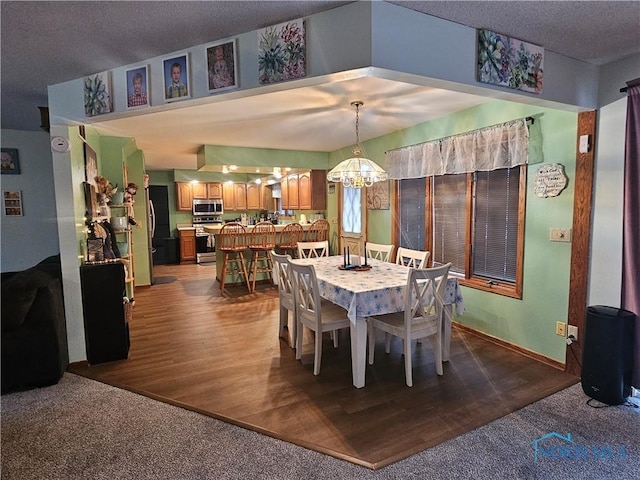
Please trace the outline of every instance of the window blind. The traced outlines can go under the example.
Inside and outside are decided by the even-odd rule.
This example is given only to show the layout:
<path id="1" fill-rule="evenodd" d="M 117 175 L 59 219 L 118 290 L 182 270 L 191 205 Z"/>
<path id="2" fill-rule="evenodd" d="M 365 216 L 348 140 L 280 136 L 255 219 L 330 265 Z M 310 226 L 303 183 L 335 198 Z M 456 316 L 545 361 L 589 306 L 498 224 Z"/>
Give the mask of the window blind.
<path id="1" fill-rule="evenodd" d="M 426 179 L 422 178 L 418 179 L 410 179 L 399 182 L 400 223 L 399 228 L 399 246 L 417 250 L 424 250 L 426 245 L 425 238 L 425 209 Z"/>
<path id="2" fill-rule="evenodd" d="M 433 214 L 433 222 L 434 236 L 432 257 L 434 262 L 443 263 L 452 262 L 451 272 L 464 273 L 465 269 L 465 252 L 466 240 L 465 235 L 466 213 L 466 194 L 467 174 L 461 174 L 457 175 L 445 175 L 434 177 Z"/>

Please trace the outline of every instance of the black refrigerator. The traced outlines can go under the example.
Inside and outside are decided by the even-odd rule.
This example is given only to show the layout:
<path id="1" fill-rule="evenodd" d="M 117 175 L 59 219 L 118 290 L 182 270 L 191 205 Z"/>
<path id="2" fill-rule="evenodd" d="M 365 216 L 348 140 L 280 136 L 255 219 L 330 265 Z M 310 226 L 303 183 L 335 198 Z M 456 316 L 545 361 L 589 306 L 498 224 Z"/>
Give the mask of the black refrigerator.
<path id="1" fill-rule="evenodd" d="M 177 263 L 177 243 L 174 239 L 170 238 L 169 213 L 169 204 L 168 187 L 163 185 L 150 185 L 148 189 L 150 218 L 151 258 L 152 265 L 156 265 L 173 263 Z"/>

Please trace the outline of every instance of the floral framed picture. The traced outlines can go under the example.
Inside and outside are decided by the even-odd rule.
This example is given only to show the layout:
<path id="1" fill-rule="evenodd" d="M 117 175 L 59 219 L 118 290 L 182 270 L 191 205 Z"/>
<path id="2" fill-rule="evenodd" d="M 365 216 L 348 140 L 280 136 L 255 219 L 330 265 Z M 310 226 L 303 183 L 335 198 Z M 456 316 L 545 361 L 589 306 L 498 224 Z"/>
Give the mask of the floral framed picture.
<path id="1" fill-rule="evenodd" d="M 189 76 L 189 53 L 169 58 L 163 60 L 163 68 L 165 95 L 165 101 L 168 102 L 190 98 L 190 89 L 191 91 Z"/>
<path id="2" fill-rule="evenodd" d="M 110 74 L 111 73 L 107 71 L 84 78 L 84 107 L 86 116 L 93 116 L 113 112 L 112 93 Z"/>
<path id="3" fill-rule="evenodd" d="M 149 83 L 148 66 L 145 65 L 126 70 L 127 102 L 127 109 L 135 109 L 150 106 L 149 97 Z"/>
<path id="4" fill-rule="evenodd" d="M 22 204 L 21 191 L 17 190 L 12 190 L 10 191 L 4 191 L 3 194 L 4 208 L 4 212 L 6 216 L 23 216 L 23 209 Z"/>
<path id="5" fill-rule="evenodd" d="M 487 83 L 535 93 L 542 93 L 544 48 L 490 30 L 480 29 L 478 33 L 478 51 L 477 55 L 478 81 Z"/>
<path id="6" fill-rule="evenodd" d="M 237 64 L 235 41 L 217 43 L 206 47 L 206 51 L 209 93 L 214 93 L 238 87 Z"/>
<path id="7" fill-rule="evenodd" d="M 306 77 L 306 53 L 305 26 L 303 18 L 261 29 L 258 33 L 258 52 L 259 84 L 266 84 Z"/>
<path id="8" fill-rule="evenodd" d="M 19 161 L 18 150 L 13 148 L 2 148 L 0 155 L 0 170 L 2 174 L 20 174 L 20 165 Z"/>

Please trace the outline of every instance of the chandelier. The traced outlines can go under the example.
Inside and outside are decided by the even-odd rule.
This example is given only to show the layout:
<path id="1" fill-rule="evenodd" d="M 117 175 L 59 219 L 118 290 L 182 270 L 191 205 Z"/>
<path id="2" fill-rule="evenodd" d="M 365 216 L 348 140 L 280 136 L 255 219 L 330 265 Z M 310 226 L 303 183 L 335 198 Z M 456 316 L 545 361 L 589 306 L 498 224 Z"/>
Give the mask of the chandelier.
<path id="1" fill-rule="evenodd" d="M 388 179 L 388 174 L 372 160 L 362 157 L 362 149 L 360 145 L 359 134 L 359 109 L 364 103 L 360 101 L 355 101 L 350 104 L 356 108 L 356 121 L 355 125 L 356 135 L 356 143 L 353 149 L 353 157 L 345 160 L 340 163 L 327 174 L 327 180 L 334 182 L 342 182 L 345 187 L 356 188 L 370 187 L 376 182 L 383 181 Z"/>

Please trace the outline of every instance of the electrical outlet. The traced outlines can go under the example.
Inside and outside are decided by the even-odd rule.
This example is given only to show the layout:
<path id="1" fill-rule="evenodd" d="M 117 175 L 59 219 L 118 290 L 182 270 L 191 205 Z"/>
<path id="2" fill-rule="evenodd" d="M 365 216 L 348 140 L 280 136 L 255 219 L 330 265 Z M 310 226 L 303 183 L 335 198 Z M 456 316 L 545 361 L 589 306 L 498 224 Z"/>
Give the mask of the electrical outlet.
<path id="1" fill-rule="evenodd" d="M 566 324 L 563 322 L 557 322 L 556 325 L 556 335 L 566 337 Z"/>
<path id="2" fill-rule="evenodd" d="M 561 242 L 571 242 L 571 228 L 550 228 L 550 241 Z"/>
<path id="3" fill-rule="evenodd" d="M 567 337 L 573 336 L 574 337 L 573 339 L 574 341 L 578 341 L 578 327 L 573 325 L 568 325 L 567 332 Z"/>

